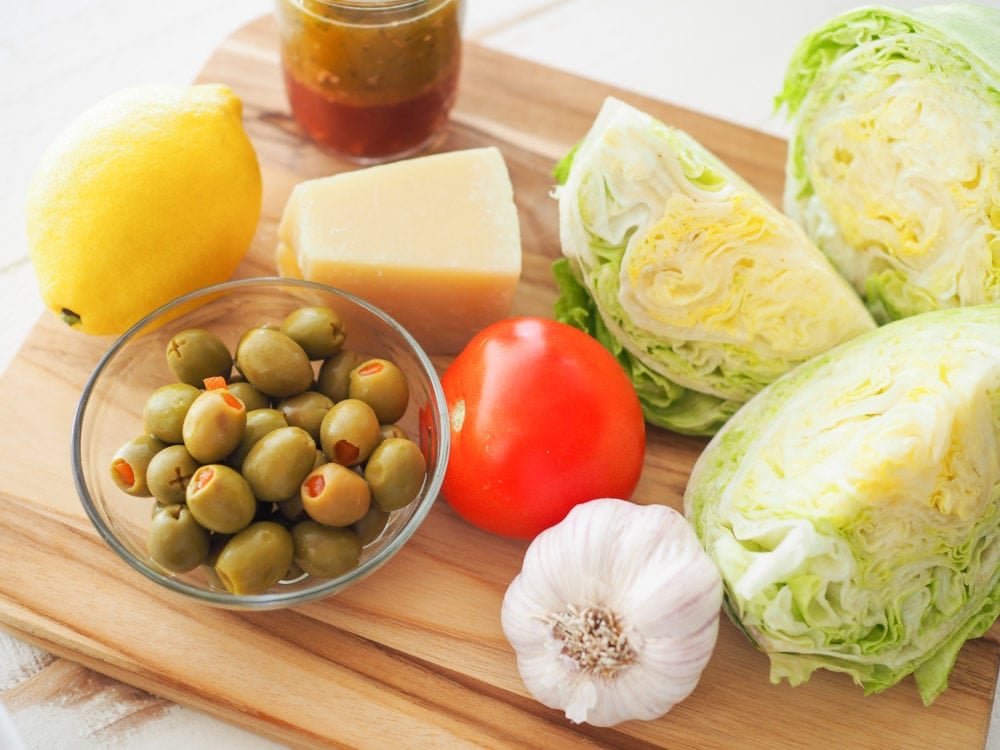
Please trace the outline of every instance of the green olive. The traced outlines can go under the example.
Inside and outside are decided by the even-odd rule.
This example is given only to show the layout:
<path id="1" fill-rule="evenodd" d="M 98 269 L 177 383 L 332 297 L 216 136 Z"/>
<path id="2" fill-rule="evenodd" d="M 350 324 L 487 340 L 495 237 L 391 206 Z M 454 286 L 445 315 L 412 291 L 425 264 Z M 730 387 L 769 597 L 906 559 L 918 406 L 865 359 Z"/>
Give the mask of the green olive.
<path id="1" fill-rule="evenodd" d="M 283 398 L 308 390 L 312 384 L 314 373 L 308 356 L 301 346 L 281 331 L 267 328 L 255 328 L 245 332 L 238 345 L 236 355 L 236 366 L 246 379 L 261 392 L 272 397 Z"/>
<path id="2" fill-rule="evenodd" d="M 204 574 L 213 588 L 220 589 L 226 589 L 215 570 L 215 566 L 221 552 L 228 540 L 232 538 L 233 534 L 226 534 L 212 533 L 210 536 L 210 544 L 208 554 L 201 567 Z"/>
<path id="3" fill-rule="evenodd" d="M 305 392 L 283 399 L 277 404 L 277 408 L 284 416 L 289 425 L 298 426 L 306 430 L 318 444 L 320 440 L 320 428 L 322 421 L 326 414 L 333 405 L 333 401 L 325 395 L 316 391 L 305 391 Z"/>
<path id="4" fill-rule="evenodd" d="M 234 594 L 249 595 L 264 593 L 287 575 L 294 558 L 294 546 L 291 534 L 285 527 L 272 521 L 260 521 L 252 524 L 229 539 L 220 552 L 215 567 L 215 572 L 226 589 Z"/>
<path id="5" fill-rule="evenodd" d="M 332 526 L 347 526 L 361 519 L 367 511 L 371 503 L 371 494 L 367 483 L 360 474 L 338 463 L 326 463 L 311 472 L 301 484 L 300 496 L 306 513 L 317 522 Z"/>
<path id="6" fill-rule="evenodd" d="M 334 404 L 323 419 L 320 430 L 320 441 L 322 449 L 330 461 L 349 466 L 361 464 L 367 459 L 381 439 L 380 423 L 373 409 L 364 401 L 349 398 Z"/>
<path id="7" fill-rule="evenodd" d="M 294 526 L 291 533 L 294 547 L 294 558 L 299 567 L 311 576 L 322 578 L 334 578 L 350 571 L 358 566 L 362 550 L 361 540 L 354 531 L 344 528 L 334 528 L 320 524 L 311 520 L 303 520 Z"/>
<path id="8" fill-rule="evenodd" d="M 163 505 L 181 504 L 185 502 L 187 485 L 199 464 L 182 444 L 166 446 L 151 458 L 146 471 L 146 480 L 150 493 Z"/>
<path id="9" fill-rule="evenodd" d="M 144 431 L 165 442 L 177 444 L 183 442 L 182 427 L 184 419 L 191 405 L 200 394 L 199 388 L 186 383 L 172 383 L 158 388 L 147 400 L 143 412 Z"/>
<path id="10" fill-rule="evenodd" d="M 199 467 L 188 484 L 186 492 L 186 505 L 200 525 L 211 531 L 221 533 L 235 533 L 249 525 L 253 521 L 258 509 L 258 503 L 247 481 L 236 470 L 221 464 L 210 464 Z"/>
<path id="11" fill-rule="evenodd" d="M 161 450 L 166 447 L 166 443 L 149 435 L 141 435 L 124 444 L 115 454 L 111 463 L 111 476 L 116 485 L 127 494 L 138 497 L 148 497 L 152 494 L 148 486 L 146 477 L 148 466 L 153 457 Z"/>
<path id="12" fill-rule="evenodd" d="M 382 423 L 391 423 L 403 418 L 409 403 L 409 386 L 405 375 L 399 367 L 389 360 L 378 358 L 374 358 L 365 361 L 353 369 L 349 376 L 349 397 L 362 400 L 371 406 Z"/>
<path id="13" fill-rule="evenodd" d="M 201 463 L 213 463 L 221 461 L 238 446 L 246 426 L 247 413 L 243 403 L 229 393 L 227 388 L 203 391 L 191 405 L 184 419 L 182 430 L 184 444 L 193 457 Z"/>
<path id="14" fill-rule="evenodd" d="M 278 513 L 280 517 L 287 521 L 294 522 L 301 520 L 306 517 L 304 506 L 302 502 L 300 488 L 290 497 L 285 500 L 276 503 Z M 327 463 L 328 460 L 322 450 L 317 449 L 312 471 Z"/>
<path id="15" fill-rule="evenodd" d="M 164 507 L 153 516 L 148 532 L 147 541 L 147 550 L 151 559 L 164 568 L 175 573 L 182 573 L 193 569 L 200 565 L 207 557 L 210 544 L 210 533 L 198 524 L 190 510 L 184 505 L 175 504 Z"/>
<path id="16" fill-rule="evenodd" d="M 204 564 L 208 566 L 214 567 L 222 550 L 227 542 L 232 538 L 233 534 L 212 533 L 210 539 L 210 544 L 209 551 Z"/>
<path id="17" fill-rule="evenodd" d="M 306 515 L 300 493 L 276 504 L 277 506 L 279 515 L 287 521 L 296 522 L 303 519 Z"/>
<path id="18" fill-rule="evenodd" d="M 182 331 L 173 336 L 167 344 L 166 352 L 167 364 L 178 380 L 188 384 L 200 387 L 206 378 L 220 376 L 228 379 L 232 369 L 233 360 L 227 346 L 217 335 L 203 329 L 194 328 Z"/>
<path id="19" fill-rule="evenodd" d="M 371 503 L 369 509 L 362 518 L 352 524 L 350 528 L 357 533 L 363 545 L 366 546 L 375 541 L 381 534 L 387 525 L 390 516 L 389 512 L 383 510 L 375 503 Z"/>
<path id="20" fill-rule="evenodd" d="M 365 466 L 364 475 L 375 501 L 383 510 L 390 511 L 404 507 L 416 497 L 423 485 L 426 474 L 426 461 L 419 447 L 414 441 L 398 438 L 391 438 L 380 443 L 373 452 Z"/>
<path id="21" fill-rule="evenodd" d="M 408 435 L 403 428 L 396 424 L 382 424 L 380 427 L 380 431 L 381 439 L 384 440 L 390 438 L 399 438 L 408 439 Z"/>
<path id="22" fill-rule="evenodd" d="M 259 439 L 269 432 L 288 425 L 283 414 L 279 410 L 268 408 L 247 411 L 246 425 L 239 443 L 235 449 L 229 454 L 226 460 L 227 464 L 239 470 L 241 469 L 246 456 Z"/>
<path id="23" fill-rule="evenodd" d="M 283 580 L 286 581 L 293 582 L 306 577 L 307 575 L 296 562 L 293 561 L 286 576 Z"/>
<path id="24" fill-rule="evenodd" d="M 243 402 L 248 413 L 254 410 L 268 408 L 270 407 L 270 400 L 268 396 L 262 393 L 250 383 L 244 380 L 232 382 L 228 384 L 228 390 Z"/>
<path id="25" fill-rule="evenodd" d="M 312 469 L 316 459 L 316 443 L 306 431 L 299 427 L 289 426 L 273 430 L 262 436 L 248 452 L 242 464 L 242 472 L 259 501 L 280 502 L 292 496 Z"/>
<path id="26" fill-rule="evenodd" d="M 316 306 L 301 308 L 290 313 L 281 324 L 280 330 L 298 343 L 312 360 L 326 359 L 341 349 L 346 338 L 341 318 L 336 312 L 326 307 Z"/>
<path id="27" fill-rule="evenodd" d="M 292 496 L 284 500 L 279 501 L 274 504 L 276 508 L 276 515 L 274 519 L 280 522 L 295 522 L 307 516 L 301 499 L 301 493 L 298 488 Z M 328 462 L 325 455 L 321 450 L 317 449 L 315 458 L 312 469 L 313 470 Z"/>
<path id="28" fill-rule="evenodd" d="M 315 388 L 335 402 L 341 401 L 348 398 L 351 371 L 368 357 L 344 348 L 343 350 L 324 360 L 319 370 Z"/>

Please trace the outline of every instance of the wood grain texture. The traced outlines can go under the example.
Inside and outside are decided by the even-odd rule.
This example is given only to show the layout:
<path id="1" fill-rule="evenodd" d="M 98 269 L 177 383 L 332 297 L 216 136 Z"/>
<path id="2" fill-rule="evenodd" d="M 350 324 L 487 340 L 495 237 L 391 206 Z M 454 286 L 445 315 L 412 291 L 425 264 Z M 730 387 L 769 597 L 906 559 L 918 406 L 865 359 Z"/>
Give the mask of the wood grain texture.
<path id="1" fill-rule="evenodd" d="M 972 748 L 984 746 L 1000 655 L 998 627 L 962 649 L 948 689 L 931 708 L 923 707 L 911 679 L 881 695 L 865 697 L 844 675 L 820 674 L 802 688 L 768 684 L 766 661 L 729 622 L 722 622 L 717 649 L 695 693 L 661 720 L 603 729 L 575 725 L 529 698 L 517 674 L 514 656 L 500 631 L 499 608 L 506 585 L 517 573 L 526 544 L 488 535 L 464 523 L 440 502 L 408 545 L 378 573 L 341 595 L 293 610 L 252 614 L 227 612 L 186 603 L 127 568 L 99 539 L 79 507 L 70 471 L 69 435 L 76 403 L 87 376 L 110 341 L 75 335 L 45 315 L 5 375 L 0 388 L 0 448 L 5 462 L 0 477 L 0 626 L 46 650 L 156 695 L 191 706 L 295 747 L 327 746 L 476 747 L 731 747 Z M 559 254 L 555 203 L 550 196 L 552 163 L 585 133 L 606 94 L 615 94 L 691 133 L 777 203 L 783 179 L 784 142 L 770 137 L 469 44 L 457 109 L 441 150 L 496 144 L 510 169 L 523 231 L 524 273 L 514 312 L 549 316 L 556 293 L 548 267 Z M 239 276 L 272 275 L 276 223 L 294 183 L 350 168 L 303 142 L 288 114 L 281 85 L 273 24 L 267 17 L 237 32 L 208 63 L 200 80 L 227 82 L 244 101 L 244 118 L 261 160 L 265 191 L 262 223 Z M 704 442 L 651 429 L 637 501 L 679 506 L 688 472 Z"/>

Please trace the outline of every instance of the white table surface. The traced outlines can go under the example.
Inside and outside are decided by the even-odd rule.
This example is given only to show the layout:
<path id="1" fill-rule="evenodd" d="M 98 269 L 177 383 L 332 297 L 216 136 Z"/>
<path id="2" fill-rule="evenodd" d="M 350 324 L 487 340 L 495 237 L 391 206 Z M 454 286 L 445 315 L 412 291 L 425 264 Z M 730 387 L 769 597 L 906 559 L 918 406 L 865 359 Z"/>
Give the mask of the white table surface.
<path id="1" fill-rule="evenodd" d="M 0 9 L 0 111 L 3 115 L 0 160 L 6 177 L 0 182 L 0 348 L 0 373 L 7 367 L 42 310 L 27 252 L 23 219 L 24 191 L 44 148 L 78 113 L 104 96 L 128 85 L 157 80 L 188 82 L 195 77 L 212 50 L 237 27 L 272 10 L 271 0 L 173 0 L 153 5 L 132 0 L 61 0 L 55 4 L 5 1 Z M 784 137 L 787 126 L 771 110 L 791 51 L 802 36 L 832 16 L 862 4 L 851 0 L 705 0 L 699 3 L 648 0 L 467 0 L 465 37 L 493 48 Z M 0 631 L 0 695 L 25 746 L 34 749 L 174 748 L 184 743 L 189 750 L 212 747 L 271 748 L 277 745 L 195 711 L 155 698 L 55 658 Z M 59 687 L 42 698 L 22 699 L 42 677 Z M 4 715 L 0 712 L 0 750 L 17 748 L 4 742 Z M 918 7 L 926 3 L 898 0 L 887 3 L 899 7 Z M 987 745 L 1000 748 L 996 730 Z"/>

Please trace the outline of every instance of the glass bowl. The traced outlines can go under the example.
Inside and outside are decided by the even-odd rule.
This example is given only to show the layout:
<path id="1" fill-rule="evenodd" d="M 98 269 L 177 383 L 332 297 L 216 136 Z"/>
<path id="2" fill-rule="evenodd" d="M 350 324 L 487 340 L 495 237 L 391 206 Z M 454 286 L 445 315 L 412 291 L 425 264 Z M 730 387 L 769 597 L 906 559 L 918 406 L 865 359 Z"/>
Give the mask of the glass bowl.
<path id="1" fill-rule="evenodd" d="M 150 314 L 118 339 L 100 361 L 84 388 L 73 423 L 72 454 L 74 480 L 86 513 L 103 539 L 127 564 L 156 583 L 193 600 L 230 609 L 261 610 L 299 605 L 340 591 L 371 574 L 397 553 L 425 519 L 439 493 L 448 459 L 450 433 L 444 395 L 434 366 L 416 341 L 390 317 L 359 298 L 327 286 L 293 279 L 255 278 L 224 283 L 185 295 Z M 393 512 L 382 534 L 364 548 L 359 566 L 337 578 L 321 579 L 302 575 L 282 581 L 263 594 L 236 595 L 219 586 L 203 567 L 178 575 L 165 570 L 151 560 L 146 551 L 146 535 L 155 499 L 129 496 L 113 482 L 110 466 L 114 454 L 126 442 L 143 433 L 142 412 L 149 395 L 159 386 L 176 381 L 166 362 L 166 345 L 175 333 L 188 328 L 203 328 L 218 334 L 234 352 L 239 336 L 249 327 L 271 323 L 277 325 L 296 308 L 314 305 L 330 307 L 342 317 L 347 338 L 344 348 L 395 362 L 407 376 L 411 397 L 405 416 L 396 423 L 421 446 L 427 462 L 427 475 L 418 496 L 404 508 Z"/>

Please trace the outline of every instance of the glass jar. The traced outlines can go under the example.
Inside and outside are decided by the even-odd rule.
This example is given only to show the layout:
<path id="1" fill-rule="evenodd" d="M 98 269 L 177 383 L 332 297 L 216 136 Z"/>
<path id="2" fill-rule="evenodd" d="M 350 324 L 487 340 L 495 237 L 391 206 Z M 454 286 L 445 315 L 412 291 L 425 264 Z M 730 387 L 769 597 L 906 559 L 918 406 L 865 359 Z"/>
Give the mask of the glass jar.
<path id="1" fill-rule="evenodd" d="M 442 132 L 456 96 L 460 67 L 463 0 L 275 0 L 285 84 L 293 116 L 310 139 L 326 149 L 360 163 L 374 163 L 412 155 L 430 146 Z"/>

